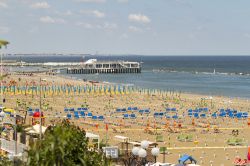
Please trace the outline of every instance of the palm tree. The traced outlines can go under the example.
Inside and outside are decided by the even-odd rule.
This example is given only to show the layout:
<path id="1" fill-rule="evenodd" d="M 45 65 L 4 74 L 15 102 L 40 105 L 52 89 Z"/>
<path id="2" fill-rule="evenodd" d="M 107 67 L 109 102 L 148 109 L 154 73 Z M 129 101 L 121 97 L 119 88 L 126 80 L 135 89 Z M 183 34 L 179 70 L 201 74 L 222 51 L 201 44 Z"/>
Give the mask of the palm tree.
<path id="1" fill-rule="evenodd" d="M 8 41 L 4 40 L 0 40 L 0 48 L 2 48 L 2 46 L 8 47 L 6 46 L 10 43 Z"/>

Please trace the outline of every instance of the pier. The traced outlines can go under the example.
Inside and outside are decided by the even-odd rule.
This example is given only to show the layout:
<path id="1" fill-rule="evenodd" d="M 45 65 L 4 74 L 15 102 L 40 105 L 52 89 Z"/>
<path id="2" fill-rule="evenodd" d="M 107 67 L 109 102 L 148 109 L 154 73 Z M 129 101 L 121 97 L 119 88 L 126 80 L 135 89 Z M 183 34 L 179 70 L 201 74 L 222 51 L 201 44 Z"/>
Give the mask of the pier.
<path id="1" fill-rule="evenodd" d="M 45 72 L 49 72 L 47 71 L 54 72 L 60 70 L 66 70 L 68 75 L 69 74 L 99 74 L 106 73 L 104 74 L 115 73 L 141 73 L 141 63 L 137 62 L 121 61 L 98 61 L 95 59 L 91 59 L 84 62 L 52 62 L 36 63 L 32 63 L 20 61 L 21 62 L 11 61 L 5 61 L 2 66 L 23 67 L 40 67 L 45 69 L 43 70 L 37 71 L 33 71 L 38 73 Z M 21 72 L 24 73 L 24 71 Z"/>
<path id="2" fill-rule="evenodd" d="M 90 59 L 82 65 L 74 68 L 67 68 L 67 73 L 70 74 L 99 74 L 106 73 L 104 74 L 119 73 L 141 73 L 141 64 L 138 62 L 119 61 L 101 61 L 99 62 L 95 59 Z"/>

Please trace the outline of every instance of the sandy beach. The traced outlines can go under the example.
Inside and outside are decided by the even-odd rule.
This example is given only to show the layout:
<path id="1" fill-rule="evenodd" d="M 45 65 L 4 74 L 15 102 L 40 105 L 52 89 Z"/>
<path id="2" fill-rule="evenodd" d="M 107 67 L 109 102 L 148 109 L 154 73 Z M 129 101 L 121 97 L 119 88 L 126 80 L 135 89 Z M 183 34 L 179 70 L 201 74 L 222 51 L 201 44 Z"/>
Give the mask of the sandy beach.
<path id="1" fill-rule="evenodd" d="M 60 120 L 65 119 L 68 113 L 64 111 L 64 108 L 77 108 L 83 106 L 87 106 L 89 111 L 94 115 L 104 116 L 104 121 L 93 120 L 90 118 L 70 118 L 71 122 L 90 132 L 101 135 L 100 136 L 104 141 L 107 133 L 108 145 L 119 146 L 122 144 L 113 137 L 119 135 L 127 137 L 132 141 L 138 141 L 147 140 L 153 142 L 157 141 L 157 137 L 163 139 L 158 142 L 158 147 L 167 147 L 167 153 L 165 157 L 165 162 L 172 163 L 177 163 L 180 156 L 184 154 L 188 154 L 193 156 L 197 160 L 199 165 L 228 166 L 232 164 L 236 156 L 240 156 L 242 158 L 246 158 L 250 135 L 250 128 L 247 124 L 247 119 L 233 119 L 228 117 L 218 118 L 207 117 L 205 118 L 194 118 L 187 115 L 189 109 L 204 108 L 208 108 L 207 116 L 221 109 L 225 109 L 229 108 L 244 112 L 250 112 L 250 102 L 246 99 L 236 98 L 232 98 L 221 96 L 208 96 L 175 92 L 154 91 L 150 92 L 139 90 L 136 90 L 125 93 L 119 93 L 115 92 L 105 93 L 101 91 L 81 92 L 73 91 L 69 93 L 57 92 L 46 91 L 42 92 L 42 105 L 47 105 L 42 110 L 45 117 L 45 125 L 47 126 Z M 104 86 L 104 83 L 92 83 L 59 76 L 40 74 L 30 75 L 16 75 L 12 74 L 4 78 L 6 85 L 12 83 L 18 86 L 40 86 L 40 78 L 42 78 L 41 84 L 43 87 L 58 86 L 99 86 Z M 16 107 L 17 99 L 20 101 L 21 105 L 25 103 L 29 108 L 39 108 L 40 94 L 21 91 L 17 92 L 6 91 L 3 96 L 6 100 L 5 107 L 16 109 L 18 113 L 24 115 L 26 110 L 21 106 Z M 135 114 L 136 118 L 124 118 L 124 113 L 117 113 L 116 108 L 127 108 L 129 107 L 136 107 L 140 110 L 150 109 L 150 114 L 141 114 L 137 111 L 127 111 L 126 114 Z M 234 129 L 239 131 L 237 138 L 241 138 L 243 143 L 238 146 L 231 146 L 227 144 L 227 140 L 233 137 L 232 132 Z M 154 117 L 154 113 L 159 112 L 166 112 L 166 108 L 175 108 L 177 111 L 171 111 L 166 115 L 172 116 L 176 115 L 178 118 L 172 118 L 160 117 Z M 192 139 L 181 141 L 177 139 L 184 134 L 191 135 Z M 156 160 L 163 162 L 163 154 L 160 154 Z M 27 117 L 25 124 L 31 124 L 31 117 Z M 105 123 L 108 123 L 108 132 L 105 128 Z"/>

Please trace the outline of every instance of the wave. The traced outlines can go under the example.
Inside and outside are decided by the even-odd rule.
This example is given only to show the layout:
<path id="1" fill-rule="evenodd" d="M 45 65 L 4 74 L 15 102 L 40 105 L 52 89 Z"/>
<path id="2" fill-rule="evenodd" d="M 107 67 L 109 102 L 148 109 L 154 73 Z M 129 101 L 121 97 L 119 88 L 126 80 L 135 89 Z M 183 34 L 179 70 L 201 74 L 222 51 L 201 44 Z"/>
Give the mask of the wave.
<path id="1" fill-rule="evenodd" d="M 246 76 L 250 76 L 250 73 L 244 72 L 215 72 L 217 71 L 212 72 L 196 71 L 184 71 L 169 69 L 153 69 L 152 72 L 157 73 L 186 73 L 197 74 L 212 75 L 235 75 Z"/>

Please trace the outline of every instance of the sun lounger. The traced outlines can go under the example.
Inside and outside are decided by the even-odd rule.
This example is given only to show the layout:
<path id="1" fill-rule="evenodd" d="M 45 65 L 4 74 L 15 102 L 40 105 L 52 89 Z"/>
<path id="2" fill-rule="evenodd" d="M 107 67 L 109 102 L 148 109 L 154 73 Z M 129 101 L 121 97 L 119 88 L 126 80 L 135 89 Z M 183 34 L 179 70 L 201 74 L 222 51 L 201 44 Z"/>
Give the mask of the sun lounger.
<path id="1" fill-rule="evenodd" d="M 144 129 L 144 132 L 152 135 L 155 135 L 155 133 L 152 128 L 151 128 L 148 127 Z"/>
<path id="2" fill-rule="evenodd" d="M 118 128 L 112 127 L 113 132 L 116 133 L 124 133 L 124 131 L 120 130 L 116 129 Z"/>
<path id="3" fill-rule="evenodd" d="M 180 131 L 174 128 L 170 127 L 169 127 L 165 130 L 168 132 L 172 133 L 176 133 L 180 132 Z"/>

